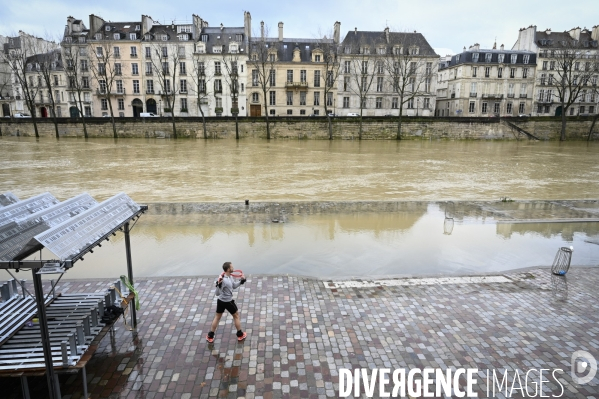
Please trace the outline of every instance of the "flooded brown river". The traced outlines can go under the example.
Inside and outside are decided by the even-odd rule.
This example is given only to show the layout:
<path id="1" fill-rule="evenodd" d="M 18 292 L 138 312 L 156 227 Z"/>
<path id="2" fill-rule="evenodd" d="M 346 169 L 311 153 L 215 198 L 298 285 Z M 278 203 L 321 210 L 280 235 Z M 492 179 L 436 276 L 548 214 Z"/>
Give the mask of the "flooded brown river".
<path id="1" fill-rule="evenodd" d="M 99 202 L 123 190 L 138 203 L 173 202 L 226 202 L 347 201 L 425 201 L 420 205 L 396 212 L 289 214 L 281 224 L 268 219 L 250 222 L 226 214 L 213 220 L 192 216 L 143 215 L 132 231 L 134 273 L 138 276 L 215 275 L 226 259 L 249 274 L 298 274 L 318 277 L 435 274 L 466 274 L 499 271 L 530 266 L 550 265 L 559 246 L 574 245 L 573 265 L 599 266 L 599 209 L 594 201 L 599 199 L 599 143 L 422 141 L 274 141 L 192 140 L 94 139 L 86 141 L 81 139 L 41 140 L 0 137 L 0 192 L 11 191 L 22 199 L 47 191 L 62 200 L 87 191 Z M 65 278 L 116 277 L 125 273 L 125 256 L 122 235 L 69 270 Z M 477 211 L 476 201 L 496 201 L 504 196 L 517 200 L 556 200 L 583 199 L 586 220 L 571 216 L 572 208 L 545 210 L 529 215 L 499 211 L 489 216 Z M 470 201 L 448 227 L 444 207 L 447 201 Z M 574 220 L 558 223 L 545 220 L 566 217 Z"/>

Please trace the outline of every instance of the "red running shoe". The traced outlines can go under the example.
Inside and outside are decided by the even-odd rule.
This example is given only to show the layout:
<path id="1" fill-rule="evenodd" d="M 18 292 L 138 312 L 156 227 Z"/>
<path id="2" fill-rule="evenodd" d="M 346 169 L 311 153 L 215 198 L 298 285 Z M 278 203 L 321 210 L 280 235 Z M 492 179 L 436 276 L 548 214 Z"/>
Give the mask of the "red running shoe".
<path id="1" fill-rule="evenodd" d="M 238 341 L 242 341 L 247 337 L 247 333 L 245 332 L 244 331 L 242 335 L 237 337 Z"/>

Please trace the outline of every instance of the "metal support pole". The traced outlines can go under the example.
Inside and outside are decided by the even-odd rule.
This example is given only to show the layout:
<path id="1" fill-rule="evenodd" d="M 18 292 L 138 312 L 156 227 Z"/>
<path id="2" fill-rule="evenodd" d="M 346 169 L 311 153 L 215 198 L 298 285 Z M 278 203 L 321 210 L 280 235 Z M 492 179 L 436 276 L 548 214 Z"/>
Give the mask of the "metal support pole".
<path id="1" fill-rule="evenodd" d="M 127 266 L 128 274 L 128 278 L 132 286 L 134 286 L 133 274 L 132 267 L 131 252 L 129 222 L 124 224 L 124 229 L 126 252 Z M 131 307 L 131 313 L 133 329 L 137 327 L 137 321 L 135 305 L 135 299 L 134 301 L 128 305 Z"/>
<path id="2" fill-rule="evenodd" d="M 28 385 L 28 381 L 26 376 L 21 376 L 21 383 L 23 394 L 23 398 L 26 399 L 30 399 L 30 395 Z"/>
<path id="3" fill-rule="evenodd" d="M 85 366 L 83 366 L 82 371 L 83 388 L 84 394 L 84 398 L 86 399 L 88 398 L 87 381 L 86 369 Z"/>
<path id="4" fill-rule="evenodd" d="M 57 399 L 55 395 L 57 391 L 55 375 L 52 360 L 51 350 L 44 299 L 44 295 L 42 285 L 41 276 L 37 273 L 38 269 L 32 269 L 32 273 L 34 286 L 35 296 L 38 312 L 38 316 L 45 364 L 47 372 L 46 374 L 47 378 L 49 397 L 51 399 Z"/>

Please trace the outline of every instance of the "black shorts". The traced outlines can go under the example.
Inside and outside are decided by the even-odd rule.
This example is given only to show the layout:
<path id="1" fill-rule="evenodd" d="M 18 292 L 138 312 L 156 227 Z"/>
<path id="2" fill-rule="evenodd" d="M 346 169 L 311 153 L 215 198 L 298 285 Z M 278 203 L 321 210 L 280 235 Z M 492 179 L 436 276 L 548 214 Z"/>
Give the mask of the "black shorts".
<path id="1" fill-rule="evenodd" d="M 234 300 L 233 300 L 229 302 L 224 302 L 219 299 L 217 299 L 217 306 L 216 313 L 218 313 L 222 314 L 226 310 L 232 315 L 236 313 L 237 313 L 238 309 L 236 305 Z"/>

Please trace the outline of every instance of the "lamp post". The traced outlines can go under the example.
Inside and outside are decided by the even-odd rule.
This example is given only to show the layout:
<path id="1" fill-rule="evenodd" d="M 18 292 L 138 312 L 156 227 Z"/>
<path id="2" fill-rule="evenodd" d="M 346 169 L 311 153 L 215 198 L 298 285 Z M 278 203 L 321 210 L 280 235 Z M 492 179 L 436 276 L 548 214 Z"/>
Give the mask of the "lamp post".
<path id="1" fill-rule="evenodd" d="M 416 116 L 420 115 L 418 114 L 420 98 L 417 98 L 417 102 L 416 115 Z"/>
<path id="2" fill-rule="evenodd" d="M 160 98 L 159 103 L 159 116 L 162 117 L 162 108 L 161 104 L 162 100 Z"/>

